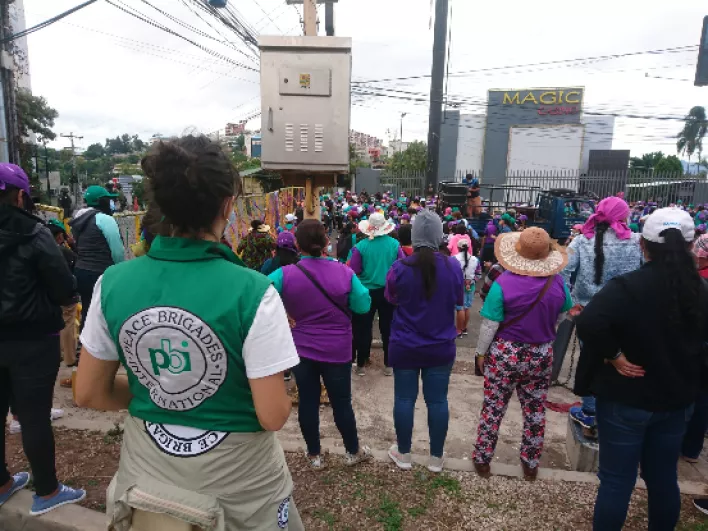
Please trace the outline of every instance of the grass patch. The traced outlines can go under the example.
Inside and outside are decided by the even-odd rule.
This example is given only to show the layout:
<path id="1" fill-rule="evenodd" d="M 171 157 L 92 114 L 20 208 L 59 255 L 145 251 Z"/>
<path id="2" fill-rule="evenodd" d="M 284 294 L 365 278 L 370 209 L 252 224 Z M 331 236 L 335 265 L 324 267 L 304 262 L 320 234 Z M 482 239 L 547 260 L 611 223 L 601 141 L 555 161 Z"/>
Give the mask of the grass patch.
<path id="1" fill-rule="evenodd" d="M 328 525 L 329 529 L 333 529 L 336 522 L 336 518 L 331 512 L 324 510 L 318 509 L 313 512 L 313 516 L 321 520 Z"/>
<path id="2" fill-rule="evenodd" d="M 427 507 L 425 506 L 418 506 L 407 509 L 407 513 L 414 519 L 425 514 L 427 511 Z"/>
<path id="3" fill-rule="evenodd" d="M 701 522 L 685 525 L 681 525 L 676 531 L 708 531 L 708 522 Z"/>
<path id="4" fill-rule="evenodd" d="M 403 514 L 401 510 L 400 505 L 397 501 L 391 500 L 388 496 L 384 494 L 377 510 L 376 520 L 382 524 L 384 531 L 399 531 L 402 529 L 403 519 Z"/>

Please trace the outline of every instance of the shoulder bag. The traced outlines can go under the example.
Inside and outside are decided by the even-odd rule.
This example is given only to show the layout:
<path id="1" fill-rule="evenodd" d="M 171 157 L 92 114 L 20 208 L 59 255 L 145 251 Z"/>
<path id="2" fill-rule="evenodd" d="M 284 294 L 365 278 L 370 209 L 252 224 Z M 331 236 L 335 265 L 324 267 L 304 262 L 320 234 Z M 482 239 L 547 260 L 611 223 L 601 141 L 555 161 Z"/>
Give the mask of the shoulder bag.
<path id="1" fill-rule="evenodd" d="M 347 316 L 348 320 L 352 318 L 351 312 L 336 301 L 330 296 L 324 288 L 312 275 L 307 269 L 303 267 L 301 263 L 296 264 L 296 266 L 311 282 L 332 304 L 343 313 Z"/>

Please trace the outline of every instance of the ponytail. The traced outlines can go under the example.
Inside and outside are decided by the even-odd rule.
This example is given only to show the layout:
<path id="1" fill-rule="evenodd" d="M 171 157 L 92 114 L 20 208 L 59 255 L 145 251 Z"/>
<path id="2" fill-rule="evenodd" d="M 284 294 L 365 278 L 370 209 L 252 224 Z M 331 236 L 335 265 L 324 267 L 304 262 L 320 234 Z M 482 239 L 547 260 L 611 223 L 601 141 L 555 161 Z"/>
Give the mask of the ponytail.
<path id="1" fill-rule="evenodd" d="M 595 248 L 594 246 L 595 254 L 594 267 L 595 271 L 594 284 L 598 286 L 602 284 L 603 271 L 605 259 L 603 246 L 604 240 L 604 236 L 610 225 L 606 222 L 601 222 L 596 225 L 595 230 Z"/>
<path id="2" fill-rule="evenodd" d="M 660 243 L 643 240 L 644 245 L 650 259 L 661 271 L 661 275 L 670 300 L 670 305 L 666 309 L 668 317 L 669 325 L 681 329 L 690 329 L 702 326 L 703 320 L 701 299 L 702 291 L 702 281 L 699 275 L 690 250 L 690 244 L 686 242 L 680 230 L 672 228 L 663 230 L 659 235 L 664 238 L 664 243 Z"/>

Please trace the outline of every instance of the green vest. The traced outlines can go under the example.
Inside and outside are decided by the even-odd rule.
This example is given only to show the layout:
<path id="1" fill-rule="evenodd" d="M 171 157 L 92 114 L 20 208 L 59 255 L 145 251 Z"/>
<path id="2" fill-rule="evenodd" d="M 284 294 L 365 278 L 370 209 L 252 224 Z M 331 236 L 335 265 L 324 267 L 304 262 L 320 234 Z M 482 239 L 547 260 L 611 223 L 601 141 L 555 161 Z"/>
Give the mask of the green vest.
<path id="1" fill-rule="evenodd" d="M 242 353 L 243 346 L 262 298 L 271 283 L 265 276 L 246 268 L 227 246 L 207 241 L 157 236 L 147 255 L 107 269 L 102 279 L 101 306 L 111 336 L 118 346 L 120 360 L 127 370 L 132 398 L 129 408 L 131 415 L 151 423 L 168 424 L 229 432 L 254 432 L 263 431 L 256 415 Z"/>

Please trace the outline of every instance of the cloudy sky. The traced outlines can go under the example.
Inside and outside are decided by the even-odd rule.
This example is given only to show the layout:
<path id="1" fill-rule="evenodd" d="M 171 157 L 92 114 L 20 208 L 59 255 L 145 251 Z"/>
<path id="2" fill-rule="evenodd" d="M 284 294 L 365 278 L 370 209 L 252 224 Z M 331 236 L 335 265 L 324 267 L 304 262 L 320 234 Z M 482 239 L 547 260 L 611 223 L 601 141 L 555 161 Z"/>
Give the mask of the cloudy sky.
<path id="1" fill-rule="evenodd" d="M 639 0 L 596 0 L 592 2 L 555 2 L 450 0 L 452 10 L 448 97 L 484 101 L 489 88 L 585 86 L 585 109 L 648 117 L 617 119 L 613 148 L 631 149 L 633 155 L 656 150 L 673 153 L 680 122 L 658 118 L 684 115 L 693 105 L 708 105 L 708 88 L 693 87 L 697 51 L 645 54 L 623 58 L 499 69 L 503 67 L 697 45 L 703 18 L 708 13 L 705 0 L 666 2 Z M 83 134 L 82 146 L 124 133 L 137 134 L 146 139 L 155 133 L 178 134 L 191 127 L 207 134 L 259 111 L 258 74 L 211 55 L 177 37 L 146 24 L 101 1 L 28 37 L 33 93 L 44 96 L 60 113 L 55 132 Z M 432 39 L 431 0 L 340 0 L 335 9 L 337 35 L 353 37 L 353 79 L 373 86 L 415 93 L 429 93 L 429 78 L 382 82 L 393 77 L 422 76 L 430 74 Z M 142 0 L 113 0 L 138 11 L 232 60 L 256 67 L 254 60 L 234 33 L 213 19 L 202 20 L 187 6 L 193 0 L 149 0 L 152 5 L 216 39 L 200 36 L 168 19 Z M 427 138 L 427 103 L 401 99 L 357 97 L 352 108 L 352 128 L 387 139 L 399 128 L 400 113 L 405 112 L 404 141 Z M 285 6 L 285 0 L 228 0 L 259 34 L 301 34 L 300 15 L 303 7 Z M 27 26 L 32 26 L 81 2 L 76 0 L 24 0 Z M 258 129 L 261 119 L 253 119 L 248 125 Z M 477 113 L 475 106 L 461 111 Z M 320 33 L 324 33 L 324 12 Z"/>

